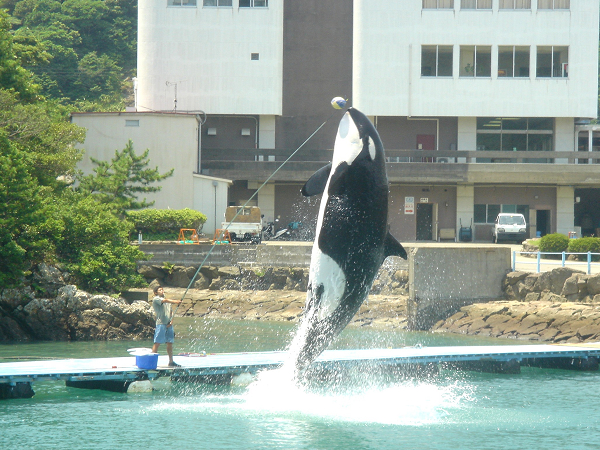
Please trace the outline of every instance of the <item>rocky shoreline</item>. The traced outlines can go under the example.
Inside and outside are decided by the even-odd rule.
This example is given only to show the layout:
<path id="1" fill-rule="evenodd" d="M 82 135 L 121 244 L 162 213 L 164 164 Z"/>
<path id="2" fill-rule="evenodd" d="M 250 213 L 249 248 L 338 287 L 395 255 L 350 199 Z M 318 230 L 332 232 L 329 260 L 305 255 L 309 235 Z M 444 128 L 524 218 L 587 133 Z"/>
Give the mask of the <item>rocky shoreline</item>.
<path id="1" fill-rule="evenodd" d="M 177 311 L 177 316 L 220 319 L 247 320 L 279 321 L 298 322 L 302 314 L 306 298 L 306 293 L 292 290 L 268 290 L 244 291 L 222 290 L 218 291 L 189 289 L 182 304 Z M 370 326 L 389 329 L 407 329 L 407 316 L 406 312 L 407 296 L 395 295 L 370 295 L 351 322 L 350 326 Z M 166 287 L 165 292 L 165 297 L 175 299 L 181 299 L 186 289 Z"/>
<path id="2" fill-rule="evenodd" d="M 152 287 L 157 284 L 165 286 L 166 297 L 185 300 L 177 310 L 177 316 L 239 320 L 298 321 L 302 314 L 306 297 L 307 269 L 274 268 L 204 267 L 201 279 L 193 288 L 181 287 L 189 284 L 197 268 L 157 267 L 144 271 L 150 287 L 136 291 L 145 299 L 134 301 L 100 295 L 91 295 L 72 286 L 61 272 L 52 267 L 41 266 L 36 274 L 36 283 L 45 296 L 39 299 L 31 287 L 14 290 L 3 290 L 0 294 L 0 341 L 59 340 L 149 339 L 153 336 L 154 322 L 150 301 Z M 503 288 L 506 297 L 491 302 L 469 304 L 434 325 L 431 331 L 557 343 L 578 343 L 600 341 L 600 274 L 590 275 L 569 268 L 561 268 L 538 274 L 515 272 L 507 274 Z M 408 330 L 408 273 L 383 267 L 369 296 L 348 326 Z"/>
<path id="3" fill-rule="evenodd" d="M 153 335 L 155 322 L 150 304 L 146 301 L 137 301 L 129 302 L 124 299 L 105 295 L 92 295 L 68 284 L 68 274 L 62 272 L 55 267 L 41 264 L 32 275 L 35 289 L 31 286 L 15 289 L 4 289 L 0 291 L 0 342 L 23 341 L 70 341 L 147 339 Z"/>
<path id="4" fill-rule="evenodd" d="M 484 303 L 474 303 L 463 307 L 456 313 L 434 325 L 431 331 L 556 343 L 573 343 L 594 342 L 600 340 L 600 275 L 590 275 L 568 268 L 559 268 L 549 272 L 539 273 L 515 272 L 507 274 L 503 288 L 506 298 Z M 298 321 L 303 311 L 306 294 L 295 290 L 194 290 L 190 289 L 178 312 L 184 316 L 244 320 Z M 401 284 L 385 295 L 385 290 L 375 289 L 379 294 L 371 294 L 352 321 L 349 326 L 367 326 L 385 329 L 408 329 L 406 286 Z M 167 288 L 166 292 L 174 298 L 182 298 L 185 289 Z M 402 274 L 387 274 L 382 277 L 388 280 L 402 278 Z M 379 279 L 376 286 L 387 285 Z"/>

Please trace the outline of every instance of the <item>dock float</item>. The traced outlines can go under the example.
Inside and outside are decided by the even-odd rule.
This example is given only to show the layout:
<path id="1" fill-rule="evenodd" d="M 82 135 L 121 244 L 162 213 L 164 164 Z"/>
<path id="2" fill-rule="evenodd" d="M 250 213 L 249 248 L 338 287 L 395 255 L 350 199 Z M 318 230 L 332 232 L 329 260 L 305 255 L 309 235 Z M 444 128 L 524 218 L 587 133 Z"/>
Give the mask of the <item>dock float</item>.
<path id="1" fill-rule="evenodd" d="M 244 374 L 253 375 L 262 370 L 274 369 L 282 365 L 287 357 L 287 352 L 281 351 L 232 353 L 175 356 L 175 360 L 181 367 L 167 367 L 167 356 L 159 356 L 156 370 L 140 369 L 135 365 L 136 357 L 125 357 L 29 361 L 0 363 L 0 399 L 13 398 L 28 398 L 34 395 L 32 383 L 42 381 L 65 381 L 67 386 L 91 389 L 100 389 L 124 392 L 136 381 L 154 380 L 167 376 L 176 381 L 189 381 L 215 383 L 229 383 L 235 377 Z M 416 347 L 390 349 L 327 350 L 310 366 L 315 373 L 340 372 L 357 368 L 361 370 L 385 370 L 391 373 L 407 373 L 406 368 L 425 368 L 437 370 L 438 366 L 453 369 L 506 373 L 519 373 L 521 366 L 578 370 L 598 370 L 600 357 L 600 344 L 580 345 L 516 345 L 482 346 Z"/>

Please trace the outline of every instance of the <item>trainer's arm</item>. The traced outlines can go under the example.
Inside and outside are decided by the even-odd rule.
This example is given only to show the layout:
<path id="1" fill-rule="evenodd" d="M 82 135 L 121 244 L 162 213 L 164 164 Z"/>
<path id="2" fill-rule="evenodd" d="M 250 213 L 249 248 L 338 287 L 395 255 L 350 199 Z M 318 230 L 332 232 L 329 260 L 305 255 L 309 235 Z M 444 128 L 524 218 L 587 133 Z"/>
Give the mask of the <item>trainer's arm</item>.
<path id="1" fill-rule="evenodd" d="M 164 299 L 163 298 L 162 303 L 180 304 L 182 303 L 182 300 L 174 300 L 168 299 Z"/>

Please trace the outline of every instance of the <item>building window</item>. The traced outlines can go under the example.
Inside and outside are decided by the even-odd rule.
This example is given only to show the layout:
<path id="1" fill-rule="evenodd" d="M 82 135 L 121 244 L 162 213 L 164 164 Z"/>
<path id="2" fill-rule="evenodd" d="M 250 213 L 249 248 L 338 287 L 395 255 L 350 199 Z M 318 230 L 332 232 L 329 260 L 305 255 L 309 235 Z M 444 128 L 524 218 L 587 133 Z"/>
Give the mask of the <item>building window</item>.
<path id="1" fill-rule="evenodd" d="M 125 120 L 125 126 L 128 127 L 139 127 L 140 124 L 138 123 L 141 121 L 137 120 Z"/>
<path id="2" fill-rule="evenodd" d="M 511 10 L 522 9 L 527 9 L 527 10 L 531 9 L 531 0 L 500 0 L 499 7 L 500 10 L 505 9 Z"/>
<path id="3" fill-rule="evenodd" d="M 506 151 L 525 151 L 536 152 L 553 150 L 554 132 L 554 122 L 552 118 L 495 118 L 488 117 L 477 119 L 477 133 L 476 140 L 477 150 Z M 517 162 L 508 157 L 497 160 L 484 161 L 484 159 L 477 158 L 477 162 Z M 527 158 L 525 162 L 538 162 L 542 163 L 551 161 L 545 158 Z"/>
<path id="4" fill-rule="evenodd" d="M 453 46 L 434 46 L 422 46 L 421 75 L 425 77 L 452 77 Z"/>
<path id="5" fill-rule="evenodd" d="M 537 61 L 536 76 L 542 78 L 563 78 L 568 77 L 568 47 L 564 46 L 537 46 Z"/>
<path id="6" fill-rule="evenodd" d="M 549 10 L 566 9 L 566 10 L 570 9 L 570 0 L 538 0 L 538 9 L 551 9 Z"/>
<path id="7" fill-rule="evenodd" d="M 461 9 L 480 9 L 491 10 L 492 8 L 492 0 L 461 0 Z"/>
<path id="8" fill-rule="evenodd" d="M 513 213 L 522 214 L 527 218 L 529 215 L 529 205 L 520 205 L 498 204 L 474 204 L 474 223 L 479 224 L 494 224 L 495 220 L 499 213 Z"/>
<path id="9" fill-rule="evenodd" d="M 460 46 L 460 77 L 491 77 L 491 46 Z"/>
<path id="10" fill-rule="evenodd" d="M 239 7 L 242 8 L 251 8 L 268 7 L 268 0 L 239 0 Z"/>
<path id="11" fill-rule="evenodd" d="M 232 0 L 203 0 L 203 6 L 208 7 L 232 7 Z"/>
<path id="12" fill-rule="evenodd" d="M 530 61 L 530 48 L 527 46 L 498 46 L 498 77 L 529 77 Z"/>
<path id="13" fill-rule="evenodd" d="M 425 9 L 454 9 L 454 0 L 423 0 L 422 4 L 422 8 Z"/>
<path id="14" fill-rule="evenodd" d="M 168 6 L 180 6 L 178 7 L 185 6 L 189 6 L 193 7 L 197 6 L 197 0 L 168 0 Z"/>

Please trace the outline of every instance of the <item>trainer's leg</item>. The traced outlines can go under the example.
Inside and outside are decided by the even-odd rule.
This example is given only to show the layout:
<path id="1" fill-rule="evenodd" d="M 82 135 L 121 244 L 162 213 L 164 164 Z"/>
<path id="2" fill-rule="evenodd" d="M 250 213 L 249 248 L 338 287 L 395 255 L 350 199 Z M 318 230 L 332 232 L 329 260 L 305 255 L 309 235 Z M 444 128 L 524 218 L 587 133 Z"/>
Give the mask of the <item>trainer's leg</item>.
<path id="1" fill-rule="evenodd" d="M 169 364 L 173 363 L 173 343 L 168 342 L 166 345 L 169 360 Z"/>

